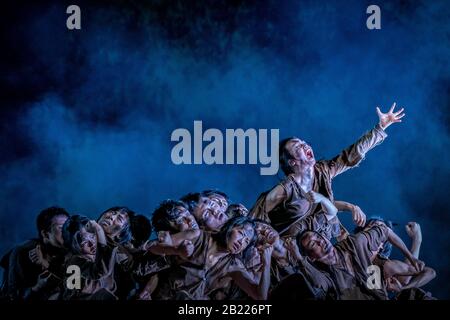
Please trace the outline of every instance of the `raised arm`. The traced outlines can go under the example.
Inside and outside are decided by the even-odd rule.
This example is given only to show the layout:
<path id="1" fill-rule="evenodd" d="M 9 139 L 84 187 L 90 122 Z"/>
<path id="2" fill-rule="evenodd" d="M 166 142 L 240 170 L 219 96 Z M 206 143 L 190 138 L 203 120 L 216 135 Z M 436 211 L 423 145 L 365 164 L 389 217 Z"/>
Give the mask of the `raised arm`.
<path id="1" fill-rule="evenodd" d="M 411 264 L 411 265 L 415 267 L 418 272 L 422 271 L 424 267 L 424 263 L 413 256 L 411 252 L 408 249 L 403 241 L 392 229 L 388 228 L 388 241 L 392 243 L 392 245 L 396 247 L 402 252 L 406 259 L 408 259 Z"/>
<path id="2" fill-rule="evenodd" d="M 407 233 L 410 238 L 412 239 L 411 250 L 410 250 L 413 256 L 417 259 L 419 258 L 421 244 L 422 240 L 422 236 L 421 229 L 419 224 L 415 222 L 409 222 L 405 227 Z"/>
<path id="3" fill-rule="evenodd" d="M 401 122 L 401 118 L 405 115 L 403 112 L 403 108 L 396 112 L 394 110 L 396 105 L 395 102 L 387 113 L 382 113 L 378 107 L 376 108 L 379 120 L 378 124 L 371 130 L 366 133 L 353 144 L 344 150 L 334 158 L 330 160 L 322 162 L 325 168 L 329 173 L 331 179 L 351 168 L 356 166 L 364 159 L 367 152 L 382 142 L 388 135 L 383 131 L 392 124 L 397 122 Z"/>

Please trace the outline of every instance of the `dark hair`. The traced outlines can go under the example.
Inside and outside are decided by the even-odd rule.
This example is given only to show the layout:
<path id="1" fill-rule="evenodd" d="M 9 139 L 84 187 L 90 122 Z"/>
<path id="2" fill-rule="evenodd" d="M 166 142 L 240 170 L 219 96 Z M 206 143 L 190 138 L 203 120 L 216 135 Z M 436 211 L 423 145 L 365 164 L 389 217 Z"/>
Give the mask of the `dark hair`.
<path id="1" fill-rule="evenodd" d="M 293 139 L 297 139 L 297 137 L 290 137 L 280 141 L 279 148 L 279 163 L 284 174 L 287 175 L 291 174 L 293 172 L 291 167 L 289 164 L 289 160 L 293 159 L 292 155 L 290 153 L 287 149 L 286 147 L 287 143 Z"/>
<path id="2" fill-rule="evenodd" d="M 149 219 L 145 216 L 139 214 L 132 217 L 130 221 L 130 228 L 132 236 L 132 240 L 131 241 L 134 247 L 137 248 L 141 246 L 144 242 L 148 240 L 152 232 L 152 226 Z"/>
<path id="3" fill-rule="evenodd" d="M 171 233 L 175 233 L 179 231 L 172 227 L 170 223 L 179 217 L 175 209 L 176 207 L 181 206 L 187 209 L 189 208 L 184 202 L 170 199 L 169 199 L 162 202 L 157 209 L 153 212 L 152 217 L 152 223 L 154 228 L 156 232 L 163 231 L 167 231 Z"/>
<path id="4" fill-rule="evenodd" d="M 232 218 L 238 216 L 243 216 L 241 213 L 241 206 L 245 208 L 247 211 L 248 214 L 248 209 L 244 206 L 241 204 L 230 204 L 225 212 L 228 217 Z"/>
<path id="5" fill-rule="evenodd" d="M 69 213 L 63 208 L 53 206 L 45 209 L 41 211 L 37 217 L 36 222 L 39 237 L 42 241 L 42 236 L 41 231 L 47 232 L 50 230 L 52 223 L 53 218 L 57 216 L 62 215 L 68 217 L 70 217 Z"/>
<path id="6" fill-rule="evenodd" d="M 221 247 L 227 248 L 227 243 L 231 235 L 232 230 L 236 227 L 241 226 L 248 224 L 253 228 L 254 232 L 253 237 L 248 245 L 245 250 L 241 253 L 244 258 L 247 254 L 250 248 L 255 244 L 256 240 L 256 229 L 255 231 L 256 224 L 252 218 L 239 216 L 233 218 L 229 220 L 221 227 L 220 231 L 212 235 L 214 238 Z"/>
<path id="7" fill-rule="evenodd" d="M 91 221 L 87 217 L 79 215 L 74 215 L 69 217 L 64 224 L 62 230 L 62 235 L 64 242 L 64 246 L 71 251 L 76 254 L 81 254 L 81 237 L 80 233 L 81 229 L 87 225 Z"/>
<path id="8" fill-rule="evenodd" d="M 195 192 L 197 193 L 189 193 L 180 198 L 180 200 L 186 204 L 188 208 L 188 210 L 192 213 L 195 208 L 197 207 L 200 200 L 203 195 L 201 193 Z"/>
<path id="9" fill-rule="evenodd" d="M 229 197 L 223 192 L 219 190 L 215 190 L 209 189 L 211 190 L 206 190 L 201 192 L 201 195 L 208 197 L 213 195 L 217 195 L 221 196 L 226 199 L 227 202 L 229 202 Z"/>
<path id="10" fill-rule="evenodd" d="M 102 216 L 108 212 L 112 211 L 118 213 L 126 214 L 128 218 L 129 221 L 114 240 L 121 244 L 124 244 L 130 241 L 131 241 L 132 237 L 130 226 L 131 221 L 135 215 L 136 215 L 134 211 L 133 211 L 127 207 L 124 207 L 116 206 L 106 210 L 102 213 L 101 214 L 97 220 L 98 221 Z"/>

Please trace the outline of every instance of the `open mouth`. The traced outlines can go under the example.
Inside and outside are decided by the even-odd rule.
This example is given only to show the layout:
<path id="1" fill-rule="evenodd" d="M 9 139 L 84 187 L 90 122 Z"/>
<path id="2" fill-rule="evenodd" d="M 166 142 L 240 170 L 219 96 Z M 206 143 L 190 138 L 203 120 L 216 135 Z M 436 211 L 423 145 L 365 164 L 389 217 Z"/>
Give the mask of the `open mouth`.
<path id="1" fill-rule="evenodd" d="M 310 159 L 312 159 L 314 155 L 313 154 L 312 150 L 311 149 L 307 149 L 305 153 L 307 158 Z"/>
<path id="2" fill-rule="evenodd" d="M 111 221 L 107 220 L 103 220 L 99 223 L 102 225 L 106 226 L 110 226 L 111 225 Z"/>
<path id="3" fill-rule="evenodd" d="M 235 243 L 233 245 L 233 249 L 236 254 L 237 251 L 238 253 L 240 248 L 239 244 Z"/>

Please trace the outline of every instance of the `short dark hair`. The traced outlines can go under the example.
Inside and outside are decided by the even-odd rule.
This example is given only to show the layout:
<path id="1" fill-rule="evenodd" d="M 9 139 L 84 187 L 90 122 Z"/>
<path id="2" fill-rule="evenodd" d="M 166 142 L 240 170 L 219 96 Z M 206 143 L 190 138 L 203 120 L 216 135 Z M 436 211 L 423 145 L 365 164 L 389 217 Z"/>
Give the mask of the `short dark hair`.
<path id="1" fill-rule="evenodd" d="M 217 195 L 221 196 L 225 198 L 227 202 L 229 202 L 229 198 L 227 194 L 219 190 L 215 190 L 209 189 L 210 190 L 205 190 L 201 192 L 202 195 L 206 197 L 212 196 L 213 195 Z"/>
<path id="2" fill-rule="evenodd" d="M 87 217 L 79 215 L 73 215 L 67 219 L 63 226 L 62 232 L 62 236 L 64 241 L 64 246 L 72 252 L 76 254 L 81 254 L 81 235 L 80 233 L 81 229 L 85 227 L 90 221 Z"/>
<path id="3" fill-rule="evenodd" d="M 98 221 L 102 216 L 108 212 L 113 211 L 113 212 L 122 213 L 127 215 L 129 221 L 121 231 L 115 240 L 117 240 L 118 243 L 123 244 L 127 243 L 127 242 L 131 241 L 132 237 L 130 226 L 131 221 L 132 219 L 136 214 L 136 213 L 127 207 L 116 206 L 108 209 L 101 213 L 101 214 L 97 220 Z"/>
<path id="4" fill-rule="evenodd" d="M 293 172 L 291 167 L 289 164 L 289 160 L 293 159 L 292 155 L 290 153 L 287 149 L 286 147 L 288 142 L 294 139 L 298 138 L 294 136 L 281 140 L 279 144 L 279 163 L 282 170 L 285 175 L 289 175 Z"/>
<path id="5" fill-rule="evenodd" d="M 241 204 L 230 204 L 225 212 L 228 217 L 231 218 L 238 216 L 243 216 L 241 213 L 241 206 L 245 208 L 247 211 L 247 215 L 248 213 L 248 209 L 244 206 Z"/>
<path id="6" fill-rule="evenodd" d="M 63 208 L 54 206 L 52 206 L 41 211 L 37 217 L 36 222 L 39 237 L 42 241 L 42 236 L 41 231 L 47 232 L 50 230 L 52 223 L 53 218 L 57 216 L 62 215 L 68 217 L 70 217 L 69 213 Z"/>
<path id="7" fill-rule="evenodd" d="M 220 246 L 227 248 L 227 243 L 231 234 L 233 228 L 240 226 L 243 226 L 247 224 L 251 225 L 254 231 L 254 235 L 249 244 L 242 254 L 245 257 L 251 247 L 255 244 L 256 240 L 256 232 L 255 228 L 256 226 L 255 222 L 252 218 L 240 216 L 238 216 L 228 220 L 221 228 L 217 233 L 213 234 L 214 238 Z"/>
<path id="8" fill-rule="evenodd" d="M 198 192 L 194 192 L 196 193 L 189 193 L 181 197 L 180 200 L 187 205 L 189 211 L 192 213 L 193 210 L 197 207 L 200 200 L 202 196 L 202 194 Z"/>
<path id="9" fill-rule="evenodd" d="M 132 217 L 130 221 L 130 228 L 132 236 L 132 240 L 131 241 L 134 247 L 138 248 L 146 241 L 148 240 L 152 232 L 152 226 L 149 219 L 143 215 L 139 214 Z"/>
<path id="10" fill-rule="evenodd" d="M 174 221 L 178 216 L 175 210 L 176 207 L 181 206 L 187 209 L 189 208 L 184 202 L 170 199 L 163 201 L 153 213 L 152 216 L 152 223 L 154 228 L 156 232 L 163 231 L 168 231 L 172 233 L 179 232 L 171 226 L 170 222 Z"/>

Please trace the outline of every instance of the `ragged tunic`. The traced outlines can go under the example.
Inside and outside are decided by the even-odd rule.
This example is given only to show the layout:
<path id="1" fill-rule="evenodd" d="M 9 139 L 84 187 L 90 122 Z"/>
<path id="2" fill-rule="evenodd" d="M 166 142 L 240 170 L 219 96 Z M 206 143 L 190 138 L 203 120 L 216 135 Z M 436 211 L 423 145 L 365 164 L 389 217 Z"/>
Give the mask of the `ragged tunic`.
<path id="1" fill-rule="evenodd" d="M 278 299 L 278 297 L 288 298 L 290 293 L 285 291 L 290 289 L 298 291 L 302 290 L 301 294 L 301 298 L 297 295 L 298 299 L 323 299 L 334 296 L 335 290 L 334 285 L 329 275 L 313 266 L 307 257 L 303 257 L 300 261 L 292 256 L 288 250 L 287 259 L 272 259 L 271 270 L 271 289 L 272 295 L 271 299 Z M 295 283 L 295 287 L 290 287 L 289 283 Z M 294 274 L 296 280 L 292 281 Z"/>
<path id="2" fill-rule="evenodd" d="M 77 254 L 69 254 L 66 258 L 66 269 L 72 265 L 78 266 L 80 270 L 80 288 L 69 288 L 66 284 L 63 296 L 63 300 L 116 300 L 117 298 L 115 292 L 117 288 L 115 279 L 114 278 L 114 270 L 117 248 L 112 248 L 106 245 L 98 244 L 95 259 L 94 261 L 83 255 Z M 64 283 L 72 281 L 70 273 L 64 281 Z"/>
<path id="3" fill-rule="evenodd" d="M 230 278 L 228 283 L 222 288 L 213 291 L 208 297 L 212 300 L 251 300 L 247 293 L 238 286 L 235 281 Z M 264 268 L 261 259 L 262 258 L 260 253 L 256 247 L 251 247 L 249 251 L 245 258 L 240 258 L 249 274 L 251 275 L 256 283 L 259 283 L 262 275 L 263 269 Z"/>
<path id="4" fill-rule="evenodd" d="M 171 271 L 164 280 L 155 296 L 164 299 L 191 300 L 208 300 L 213 296 L 215 291 L 221 289 L 229 284 L 231 279 L 230 273 L 235 272 L 241 272 L 246 273 L 247 271 L 243 263 L 238 256 L 228 253 L 219 258 L 216 262 L 211 265 L 207 264 L 208 252 L 212 245 L 214 245 L 211 232 L 201 231 L 199 237 L 192 241 L 194 248 L 193 254 L 189 258 L 170 269 Z"/>
<path id="5" fill-rule="evenodd" d="M 148 251 L 132 248 L 111 241 L 107 241 L 110 248 L 117 248 L 117 252 L 115 260 L 116 264 L 115 269 L 115 279 L 118 289 L 115 294 L 122 300 L 130 299 L 133 294 L 138 290 L 140 286 L 147 282 L 150 277 L 156 273 L 169 268 L 170 266 L 170 262 L 166 257 L 155 255 Z"/>
<path id="6" fill-rule="evenodd" d="M 253 207 L 250 211 L 249 216 L 254 218 L 258 218 L 268 222 L 279 232 L 281 236 L 296 236 L 298 233 L 298 227 L 296 223 L 300 222 L 303 218 L 323 210 L 321 205 L 310 203 L 301 188 L 291 174 L 278 184 L 284 189 L 286 195 L 284 199 L 274 207 L 267 202 L 271 201 L 267 196 L 271 190 L 261 194 Z M 366 133 L 357 141 L 331 160 L 322 160 L 315 163 L 314 170 L 314 176 L 312 190 L 321 194 L 333 201 L 334 199 L 332 188 L 332 179 L 351 168 L 357 166 L 364 158 L 367 152 L 382 142 L 388 136 L 378 125 Z M 336 236 L 340 233 L 338 220 L 334 220 L 324 227 L 324 232 L 330 236 Z M 265 208 L 273 208 L 269 211 Z"/>
<path id="7" fill-rule="evenodd" d="M 372 300 L 376 299 L 387 300 L 387 293 L 383 285 L 378 289 L 369 289 L 367 285 L 369 276 L 367 272 L 369 266 L 373 264 L 373 254 L 379 249 L 380 245 L 387 241 L 388 237 L 388 228 L 384 225 L 377 225 L 365 231 L 363 231 L 351 236 L 335 245 L 338 260 L 338 264 L 325 267 L 332 277 L 337 287 L 340 299 L 345 300 Z"/>

